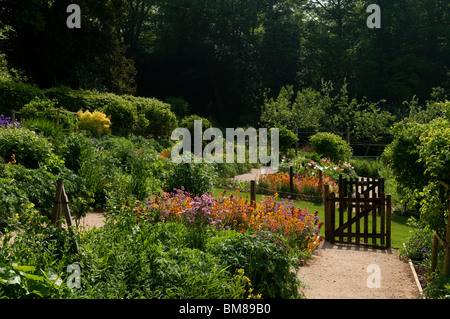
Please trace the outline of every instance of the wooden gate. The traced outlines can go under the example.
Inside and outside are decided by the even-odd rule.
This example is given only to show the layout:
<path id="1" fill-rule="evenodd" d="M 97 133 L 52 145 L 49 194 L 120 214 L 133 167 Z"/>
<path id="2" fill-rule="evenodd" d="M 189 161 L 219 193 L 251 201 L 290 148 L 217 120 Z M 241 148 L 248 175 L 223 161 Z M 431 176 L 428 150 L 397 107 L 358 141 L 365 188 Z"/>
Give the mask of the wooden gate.
<path id="1" fill-rule="evenodd" d="M 377 248 L 391 248 L 391 195 L 386 196 L 383 192 L 380 197 L 370 197 L 368 191 L 364 194 L 347 192 L 347 194 L 340 193 L 338 198 L 334 192 L 330 193 L 328 185 L 325 185 L 325 239 L 331 243 L 341 243 L 371 246 Z"/>
<path id="2" fill-rule="evenodd" d="M 346 180 L 340 173 L 338 181 L 339 192 L 346 194 L 349 192 L 355 193 L 358 192 L 362 194 L 368 192 L 372 197 L 376 197 L 378 193 L 379 194 L 384 193 L 384 188 L 385 182 L 384 178 L 377 179 L 377 178 L 364 177 Z"/>

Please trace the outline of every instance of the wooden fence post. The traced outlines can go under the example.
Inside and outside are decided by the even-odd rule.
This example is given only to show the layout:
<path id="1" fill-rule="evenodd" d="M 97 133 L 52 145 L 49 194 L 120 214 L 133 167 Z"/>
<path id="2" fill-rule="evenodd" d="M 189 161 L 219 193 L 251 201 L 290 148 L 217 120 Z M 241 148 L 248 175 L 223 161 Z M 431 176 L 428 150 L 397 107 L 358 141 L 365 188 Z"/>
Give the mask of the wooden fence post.
<path id="1" fill-rule="evenodd" d="M 256 182 L 255 180 L 251 180 L 250 182 L 251 190 L 251 204 L 257 203 L 256 202 Z"/>
<path id="2" fill-rule="evenodd" d="M 293 168 L 294 167 L 290 166 L 290 192 L 292 195 L 294 191 L 293 190 Z"/>
<path id="3" fill-rule="evenodd" d="M 57 110 L 56 125 L 58 127 L 59 127 L 60 121 L 60 111 L 62 110 L 58 109 Z"/>
<path id="4" fill-rule="evenodd" d="M 437 256 L 439 241 L 437 237 L 437 235 L 433 230 L 433 245 L 431 261 L 431 266 L 429 271 L 429 275 L 431 275 L 435 272 L 437 264 Z"/>
<path id="5" fill-rule="evenodd" d="M 450 213 L 448 214 L 447 229 L 446 233 L 445 250 L 445 254 L 444 271 L 444 275 L 447 276 L 450 274 L 450 223 Z M 450 198 L 449 196 L 449 200 L 450 202 Z"/>
<path id="6" fill-rule="evenodd" d="M 319 189 L 321 194 L 323 194 L 324 189 L 323 188 L 323 173 L 320 169 L 318 173 L 319 175 Z"/>

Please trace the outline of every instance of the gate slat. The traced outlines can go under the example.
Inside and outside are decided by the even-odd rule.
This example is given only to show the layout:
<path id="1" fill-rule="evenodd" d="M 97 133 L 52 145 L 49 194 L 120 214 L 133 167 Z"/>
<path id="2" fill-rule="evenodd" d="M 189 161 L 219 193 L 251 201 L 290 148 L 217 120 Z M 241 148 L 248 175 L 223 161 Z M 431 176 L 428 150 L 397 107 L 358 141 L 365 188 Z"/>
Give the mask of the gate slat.
<path id="1" fill-rule="evenodd" d="M 380 222 L 381 220 L 380 227 L 381 228 L 380 231 L 382 236 L 381 237 L 381 245 L 384 245 L 385 243 L 385 233 L 386 235 L 385 228 L 385 203 L 384 205 L 385 199 L 385 194 L 383 193 L 381 193 L 382 204 L 380 206 Z"/>
<path id="2" fill-rule="evenodd" d="M 354 195 L 356 196 L 355 211 L 356 216 L 358 216 L 360 213 L 360 200 L 359 202 L 360 197 L 360 193 L 358 192 Z M 356 244 L 360 244 L 360 223 L 361 219 L 359 218 L 356 222 Z"/>
<path id="3" fill-rule="evenodd" d="M 335 222 L 336 224 L 335 217 L 335 194 L 333 191 L 330 196 L 330 224 L 331 228 L 330 229 L 331 243 L 334 243 L 335 241 L 335 233 L 334 235 L 335 227 Z"/>
<path id="4" fill-rule="evenodd" d="M 387 198 L 386 203 L 387 201 L 386 218 L 386 247 L 389 248 L 391 247 L 391 214 L 392 210 L 391 203 L 391 195 L 388 195 Z"/>
<path id="5" fill-rule="evenodd" d="M 352 219 L 353 201 L 349 201 L 348 205 L 347 206 L 348 210 L 347 208 L 348 217 L 347 221 L 351 220 Z M 352 231 L 352 224 L 351 222 L 348 228 L 348 233 L 351 233 Z M 349 200 L 353 199 L 352 198 L 352 194 L 349 190 L 348 195 Z M 353 237 L 349 235 L 348 238 L 347 236 L 348 241 L 352 241 Z"/>
<path id="6" fill-rule="evenodd" d="M 347 204 L 347 201 L 344 201 L 344 205 L 341 204 L 343 203 L 340 203 L 339 208 L 339 221 L 338 227 L 341 228 L 341 227 L 344 223 L 344 219 L 343 221 L 344 215 L 343 217 L 344 213 L 345 204 Z M 341 241 L 343 240 L 343 236 L 340 236 L 339 240 Z"/>
<path id="7" fill-rule="evenodd" d="M 373 206 L 372 215 L 372 234 L 376 234 L 377 233 L 376 228 L 377 230 L 377 212 L 379 208 L 382 205 L 378 205 L 374 203 L 372 206 Z M 376 245 L 376 238 L 374 237 L 372 237 L 372 244 L 375 245 Z"/>

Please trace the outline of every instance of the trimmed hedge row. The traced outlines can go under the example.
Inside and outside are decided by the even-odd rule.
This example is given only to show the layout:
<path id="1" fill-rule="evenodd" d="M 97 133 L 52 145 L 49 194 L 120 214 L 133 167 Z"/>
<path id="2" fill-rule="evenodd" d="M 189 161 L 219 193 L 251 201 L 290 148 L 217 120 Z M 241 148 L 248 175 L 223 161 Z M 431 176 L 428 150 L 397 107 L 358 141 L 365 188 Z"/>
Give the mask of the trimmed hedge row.
<path id="1" fill-rule="evenodd" d="M 9 81 L 0 81 L 0 114 L 10 115 L 13 109 L 19 111 L 32 102 L 35 104 L 45 104 L 49 100 L 57 102 L 59 108 L 74 112 L 88 110 L 92 112 L 96 110 L 103 112 L 111 118 L 113 132 L 120 134 L 124 134 L 132 132 L 137 134 L 161 136 L 170 136 L 173 129 L 177 127 L 177 120 L 176 115 L 170 110 L 170 105 L 153 98 L 136 97 L 129 95 L 119 95 L 87 90 L 74 90 L 63 86 L 46 89 L 40 89 L 34 85 Z"/>

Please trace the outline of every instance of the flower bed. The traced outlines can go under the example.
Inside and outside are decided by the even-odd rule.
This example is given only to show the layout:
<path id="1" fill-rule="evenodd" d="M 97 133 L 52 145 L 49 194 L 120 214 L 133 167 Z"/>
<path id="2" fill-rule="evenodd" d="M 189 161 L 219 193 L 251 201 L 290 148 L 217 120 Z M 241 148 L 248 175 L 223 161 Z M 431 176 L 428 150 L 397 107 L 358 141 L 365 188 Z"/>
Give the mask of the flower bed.
<path id="1" fill-rule="evenodd" d="M 302 157 L 300 157 L 293 159 L 283 157 L 280 164 L 280 171 L 287 173 L 289 173 L 291 165 L 294 170 L 294 175 L 318 176 L 318 171 L 322 171 L 323 174 L 330 177 L 335 180 L 338 179 L 340 174 L 342 174 L 344 178 L 348 179 L 358 177 L 351 164 L 347 162 L 341 163 L 334 163 L 328 158 L 323 158 L 319 161 L 312 160 Z"/>
<path id="2" fill-rule="evenodd" d="M 145 202 L 139 202 L 132 208 L 122 207 L 123 211 L 132 209 L 138 221 L 147 220 L 152 222 L 181 220 L 194 227 L 199 228 L 212 227 L 217 230 L 226 230 L 230 229 L 245 233 L 267 232 L 278 235 L 285 239 L 291 248 L 312 251 L 321 243 L 322 238 L 319 234 L 323 224 L 318 217 L 318 213 L 311 214 L 306 209 L 296 208 L 291 200 L 278 201 L 278 195 L 271 197 L 266 197 L 258 203 L 251 203 L 238 193 L 216 198 L 210 194 L 194 197 L 182 190 L 177 190 L 173 193 L 166 193 L 162 192 L 149 196 Z"/>
<path id="3" fill-rule="evenodd" d="M 290 189 L 290 174 L 283 172 L 277 172 L 279 173 L 261 176 L 258 182 L 258 192 L 267 194 L 271 194 L 278 192 L 284 197 L 288 196 L 311 202 L 319 203 L 323 202 L 323 185 L 328 184 L 331 191 L 335 191 L 337 187 L 335 180 L 327 175 L 322 175 L 322 180 L 318 174 L 312 175 L 304 174 L 298 175 L 294 175 L 293 180 L 293 190 Z"/>

